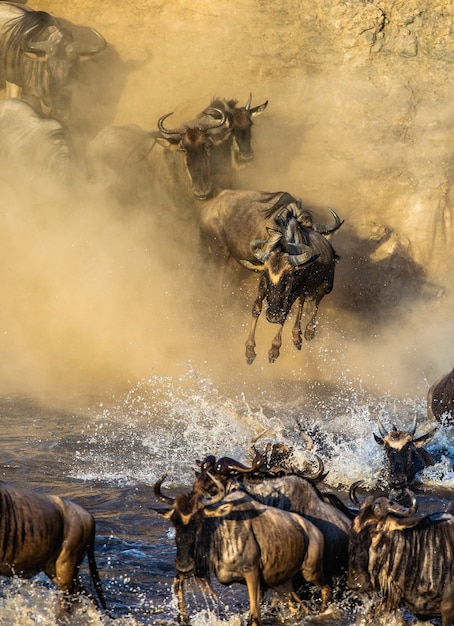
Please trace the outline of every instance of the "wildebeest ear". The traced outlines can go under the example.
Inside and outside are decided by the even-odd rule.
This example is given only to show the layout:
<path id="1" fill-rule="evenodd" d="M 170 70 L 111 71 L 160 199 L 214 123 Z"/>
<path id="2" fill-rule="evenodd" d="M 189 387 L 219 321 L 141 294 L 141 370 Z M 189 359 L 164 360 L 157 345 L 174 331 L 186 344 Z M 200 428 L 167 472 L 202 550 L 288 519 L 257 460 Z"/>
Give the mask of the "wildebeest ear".
<path id="1" fill-rule="evenodd" d="M 233 507 L 233 503 L 225 503 L 212 509 L 210 509 L 207 507 L 203 509 L 203 515 L 206 517 L 223 517 L 227 515 L 232 511 Z"/>
<path id="2" fill-rule="evenodd" d="M 268 104 L 268 101 L 265 101 L 264 103 L 255 107 L 254 107 L 251 109 L 250 110 L 251 117 L 254 117 L 259 114 L 263 112 L 266 108 Z"/>
<path id="3" fill-rule="evenodd" d="M 373 434 L 375 440 L 380 446 L 384 446 L 384 439 L 383 439 L 374 433 Z"/>
<path id="4" fill-rule="evenodd" d="M 177 149 L 179 144 L 180 138 L 175 138 L 173 141 L 163 137 L 159 136 L 156 137 L 156 142 L 165 148 L 170 149 Z"/>
<path id="5" fill-rule="evenodd" d="M 424 435 L 421 436 L 413 439 L 413 442 L 417 448 L 421 447 L 424 444 L 428 442 L 435 434 L 437 430 L 437 426 L 435 428 Z"/>
<path id="6" fill-rule="evenodd" d="M 159 515 L 167 519 L 170 519 L 173 513 L 174 509 L 169 507 L 149 507 L 150 509 L 154 511 Z"/>
<path id="7" fill-rule="evenodd" d="M 255 264 L 247 260 L 239 260 L 239 263 L 245 267 L 245 268 L 253 271 L 260 272 L 264 269 L 264 265 L 262 264 Z"/>

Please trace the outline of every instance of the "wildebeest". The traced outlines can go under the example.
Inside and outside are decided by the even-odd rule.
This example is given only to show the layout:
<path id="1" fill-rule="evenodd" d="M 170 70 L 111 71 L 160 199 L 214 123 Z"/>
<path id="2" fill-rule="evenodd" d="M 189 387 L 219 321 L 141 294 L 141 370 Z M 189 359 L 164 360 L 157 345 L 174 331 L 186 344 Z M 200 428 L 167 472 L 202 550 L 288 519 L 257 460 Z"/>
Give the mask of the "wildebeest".
<path id="1" fill-rule="evenodd" d="M 242 492 L 237 491 L 226 495 L 222 485 L 213 477 L 219 492 L 211 497 L 195 491 L 188 494 L 182 493 L 173 499 L 161 493 L 161 486 L 166 474 L 155 485 L 155 495 L 172 506 L 163 509 L 153 507 L 156 512 L 171 521 L 175 529 L 177 553 L 175 561 L 176 572 L 175 587 L 179 604 L 180 620 L 187 624 L 189 620 L 184 602 L 183 585 L 185 578 L 194 576 L 207 582 L 212 572 L 223 585 L 239 582 L 247 584 L 250 607 L 250 624 L 257 626 L 261 625 L 260 604 L 262 587 L 288 594 L 292 600 L 296 600 L 292 585 L 292 577 L 301 572 L 306 581 L 320 587 L 322 599 L 321 610 L 325 609 L 332 590 L 324 581 L 322 561 L 323 555 L 323 536 L 317 528 L 302 516 L 264 505 Z"/>
<path id="2" fill-rule="evenodd" d="M 383 449 L 386 455 L 387 463 L 387 475 L 390 497 L 397 497 L 402 494 L 404 489 L 414 481 L 416 475 L 426 467 L 434 465 L 434 461 L 430 453 L 422 446 L 434 436 L 437 427 L 422 435 L 415 438 L 416 428 L 416 416 L 410 430 L 398 430 L 394 424 L 391 430 L 386 429 L 379 417 L 377 420 L 380 436 L 373 433 L 375 440 Z"/>
<path id="3" fill-rule="evenodd" d="M 446 512 L 416 515 L 417 504 L 414 495 L 410 493 L 412 503 L 408 509 L 385 497 L 369 497 L 364 500 L 352 525 L 349 547 L 349 563 L 348 584 L 352 590 L 371 595 L 375 601 L 375 615 L 392 613 L 404 605 L 419 619 L 428 619 L 441 616 L 443 626 L 454 626 L 454 516 Z M 355 492 L 361 480 L 351 486 L 352 499 L 359 505 Z"/>
<path id="4" fill-rule="evenodd" d="M 75 170 L 71 141 L 68 132 L 57 120 L 47 117 L 41 112 L 22 100 L 12 98 L 0 102 L 0 174 L 5 181 L 18 185 L 22 188 L 27 185 L 34 186 L 35 191 L 46 191 L 48 184 L 61 185 L 66 185 L 71 183 Z"/>
<path id="5" fill-rule="evenodd" d="M 234 460 L 226 457 L 217 460 L 211 455 L 198 463 L 201 470 L 198 474 L 193 489 L 209 491 L 210 476 L 214 476 L 223 483 L 228 493 L 239 489 L 263 504 L 302 515 L 318 528 L 323 535 L 325 548 L 323 563 L 323 568 L 327 583 L 332 585 L 333 579 L 346 573 L 348 561 L 348 540 L 351 523 L 354 513 L 349 511 L 334 494 L 325 495 L 317 488 L 315 483 L 324 477 L 324 466 L 320 459 L 318 470 L 312 474 L 302 472 L 275 477 L 263 473 L 263 468 L 257 456 L 254 464 L 249 468 Z"/>
<path id="6" fill-rule="evenodd" d="M 252 133 L 253 119 L 264 111 L 268 105 L 268 101 L 254 107 L 251 106 L 252 100 L 252 94 L 244 106 L 239 106 L 238 101 L 234 99 L 228 99 L 214 98 L 209 105 L 198 117 L 204 119 L 218 116 L 217 111 L 222 111 L 225 115 L 225 123 L 216 132 L 223 141 L 217 141 L 212 151 L 212 169 L 213 175 L 219 187 L 228 188 L 232 187 L 232 172 L 237 169 L 241 169 L 252 161 L 254 157 L 254 151 L 252 147 Z"/>
<path id="7" fill-rule="evenodd" d="M 429 389 L 427 399 L 427 408 L 429 419 L 435 419 L 447 425 L 454 424 L 454 370 L 446 374 L 433 383 Z"/>
<path id="8" fill-rule="evenodd" d="M 101 130 L 88 145 L 86 155 L 88 176 L 94 181 L 110 189 L 122 203 L 133 204 L 142 200 L 149 201 L 154 194 L 160 202 L 168 198 L 182 216 L 192 197 L 198 200 L 211 196 L 214 188 L 211 173 L 210 151 L 214 141 L 213 131 L 224 124 L 225 115 L 219 110 L 220 118 L 207 120 L 205 124 L 200 122 L 192 126 L 186 124 L 174 129 L 165 129 L 164 120 L 172 114 L 163 115 L 158 119 L 158 131 L 147 131 L 136 125 L 110 126 Z M 160 146 L 164 147 L 163 153 Z"/>
<path id="9" fill-rule="evenodd" d="M 202 206 L 200 216 L 201 246 L 222 269 L 232 260 L 260 272 L 258 295 L 253 304 L 251 328 L 246 344 L 246 358 L 249 365 L 255 360 L 255 331 L 265 298 L 268 304 L 266 316 L 269 322 L 279 324 L 280 328 L 268 353 L 269 362 L 273 363 L 279 357 L 283 326 L 295 300 L 299 299 L 298 311 L 292 333 L 294 346 L 300 350 L 302 346 L 301 319 L 305 303 L 309 303 L 309 318 L 304 334 L 305 340 L 311 340 L 315 335 L 316 317 L 320 302 L 324 296 L 332 291 L 335 265 L 338 257 L 330 243 L 323 235 L 337 230 L 342 222 L 333 210 L 334 222 L 331 226 L 315 223 L 310 211 L 302 208 L 301 202 L 286 192 L 271 193 L 246 190 L 224 190 Z"/>
<path id="10" fill-rule="evenodd" d="M 83 559 L 87 555 L 92 580 L 101 605 L 105 610 L 106 606 L 94 555 L 95 521 L 92 515 L 79 505 L 67 499 L 54 496 L 39 494 L 27 489 L 0 482 L 0 574 L 6 576 L 16 575 L 23 578 L 30 578 L 42 571 L 53 581 L 60 591 L 64 592 L 65 599 L 62 608 L 69 608 L 68 602 L 78 593 L 85 592 L 78 579 L 78 572 Z"/>
<path id="11" fill-rule="evenodd" d="M 20 97 L 43 109 L 52 116 L 63 121 L 69 117 L 72 83 L 77 77 L 80 59 L 97 54 L 106 47 L 106 41 L 96 30 L 92 29 L 93 43 L 84 43 L 74 40 L 72 33 L 53 16 L 43 11 L 35 11 L 23 5 L 0 1 L 0 81 L 6 84 L 6 97 Z"/>

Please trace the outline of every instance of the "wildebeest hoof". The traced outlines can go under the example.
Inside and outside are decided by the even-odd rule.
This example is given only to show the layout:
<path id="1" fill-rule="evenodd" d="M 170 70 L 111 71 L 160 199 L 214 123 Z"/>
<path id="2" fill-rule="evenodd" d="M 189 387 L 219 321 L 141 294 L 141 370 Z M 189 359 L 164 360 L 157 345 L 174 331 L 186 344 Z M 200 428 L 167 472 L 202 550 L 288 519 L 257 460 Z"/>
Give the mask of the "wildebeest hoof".
<path id="1" fill-rule="evenodd" d="M 252 364 L 256 357 L 256 354 L 254 348 L 252 347 L 247 346 L 246 349 L 246 356 L 247 364 L 250 365 Z"/>
<path id="2" fill-rule="evenodd" d="M 270 349 L 269 353 L 268 354 L 269 363 L 271 363 L 271 364 L 275 362 L 279 356 L 279 350 L 274 349 Z"/>
<path id="3" fill-rule="evenodd" d="M 308 341 L 312 340 L 314 338 L 315 334 L 315 327 L 306 327 L 304 334 L 305 340 Z"/>
<path id="4" fill-rule="evenodd" d="M 293 340 L 294 345 L 297 350 L 301 350 L 302 348 L 302 338 L 300 334 L 298 337 L 294 337 Z"/>

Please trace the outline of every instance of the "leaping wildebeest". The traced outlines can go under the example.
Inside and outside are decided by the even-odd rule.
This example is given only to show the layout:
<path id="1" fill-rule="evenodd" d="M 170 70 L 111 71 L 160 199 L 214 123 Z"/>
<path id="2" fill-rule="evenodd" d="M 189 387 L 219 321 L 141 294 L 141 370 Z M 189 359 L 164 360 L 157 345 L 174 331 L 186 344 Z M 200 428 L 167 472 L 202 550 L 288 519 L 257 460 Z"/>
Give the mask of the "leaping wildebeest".
<path id="1" fill-rule="evenodd" d="M 19 3 L 0 2 L 0 81 L 6 85 L 6 97 L 20 97 L 43 109 L 47 113 L 63 122 L 69 118 L 72 85 L 77 76 L 80 59 L 92 56 L 102 51 L 107 45 L 105 39 L 94 29 L 90 29 L 93 36 L 93 42 L 82 42 L 75 40 L 71 32 L 53 16 L 43 11 L 36 11 Z"/>
<path id="2" fill-rule="evenodd" d="M 401 607 L 406 607 L 419 619 L 425 620 L 441 616 L 442 626 L 454 626 L 454 516 L 446 511 L 417 516 L 417 501 L 410 491 L 411 505 L 407 508 L 385 497 L 367 497 L 361 505 L 355 493 L 361 481 L 352 484 L 350 491 L 352 499 L 360 508 L 352 526 L 349 547 L 349 563 L 348 584 L 353 591 L 370 594 L 374 602 L 372 621 L 374 617 L 386 616 Z"/>
<path id="3" fill-rule="evenodd" d="M 61 612 L 65 612 L 70 606 L 69 602 L 79 593 L 87 593 L 78 579 L 78 574 L 83 558 L 87 555 L 91 577 L 101 605 L 106 610 L 106 605 L 94 555 L 95 525 L 94 517 L 79 505 L 65 498 L 41 494 L 0 481 L 0 575 L 11 577 L 15 575 L 24 578 L 30 578 L 43 571 L 64 595 Z"/>
<path id="4" fill-rule="evenodd" d="M 300 350 L 302 346 L 301 319 L 304 309 L 309 308 L 309 318 L 304 334 L 305 340 L 311 340 L 315 335 L 317 313 L 321 299 L 332 291 L 335 266 L 338 257 L 330 243 L 324 235 L 336 231 L 342 223 L 336 213 L 331 210 L 335 221 L 331 226 L 314 223 L 311 212 L 301 207 L 301 202 L 286 192 L 271 193 L 246 190 L 224 190 L 201 207 L 200 226 L 202 247 L 222 268 L 232 260 L 260 273 L 258 295 L 253 304 L 250 333 L 246 342 L 246 358 L 249 365 L 255 360 L 255 330 L 262 308 L 263 300 L 267 302 L 267 320 L 280 326 L 268 353 L 270 364 L 278 358 L 282 341 L 283 326 L 295 300 L 300 300 L 292 333 L 294 346 Z"/>
<path id="5" fill-rule="evenodd" d="M 332 589 L 325 583 L 322 564 L 324 545 L 323 536 L 313 524 L 302 516 L 262 504 L 245 493 L 237 491 L 226 495 L 222 484 L 213 476 L 218 492 L 213 495 L 205 495 L 201 492 L 181 493 L 175 499 L 161 493 L 161 485 L 167 474 L 155 483 L 154 491 L 157 497 L 171 506 L 164 508 L 151 507 L 159 514 L 172 522 L 176 534 L 175 539 L 177 550 L 175 562 L 176 574 L 174 582 L 179 608 L 179 620 L 186 624 L 189 620 L 184 600 L 184 580 L 189 577 L 194 577 L 206 587 L 210 587 L 210 573 L 214 574 L 221 584 L 228 585 L 236 581 L 247 584 L 250 607 L 250 622 L 252 626 L 261 626 L 260 604 L 262 588 L 272 589 L 288 596 L 290 600 L 301 604 L 293 589 L 292 578 L 300 572 L 306 580 L 320 588 L 322 600 L 321 610 L 325 609 Z"/>
<path id="6" fill-rule="evenodd" d="M 429 418 L 437 420 L 447 425 L 454 424 L 454 369 L 449 373 L 444 375 L 433 383 L 429 389 L 427 399 L 427 408 Z"/>
<path id="7" fill-rule="evenodd" d="M 402 495 L 404 490 L 415 480 L 416 475 L 426 467 L 434 465 L 434 461 L 430 453 L 423 447 L 435 434 L 437 427 L 420 436 L 415 438 L 416 428 L 416 416 L 410 430 L 398 430 L 395 425 L 389 431 L 379 417 L 377 420 L 380 436 L 373 433 L 375 440 L 384 450 L 387 461 L 387 475 L 390 497 L 396 498 Z"/>

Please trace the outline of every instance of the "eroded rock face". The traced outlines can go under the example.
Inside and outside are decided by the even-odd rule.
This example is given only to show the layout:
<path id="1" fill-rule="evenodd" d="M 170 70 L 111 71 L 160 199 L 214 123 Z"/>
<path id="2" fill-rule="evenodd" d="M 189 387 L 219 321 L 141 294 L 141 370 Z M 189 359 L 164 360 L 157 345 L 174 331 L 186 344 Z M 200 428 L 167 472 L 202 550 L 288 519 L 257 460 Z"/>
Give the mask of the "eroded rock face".
<path id="1" fill-rule="evenodd" d="M 128 10 L 90 0 L 73 3 L 68 0 L 37 0 L 33 6 L 99 29 L 110 43 L 108 53 L 85 67 L 85 87 L 103 89 L 97 98 L 95 123 L 90 115 L 86 94 L 79 90 L 79 121 L 101 124 L 134 122 L 151 129 L 159 116 L 171 110 L 182 119 L 199 111 L 214 94 L 245 99 L 251 90 L 256 101 L 271 100 L 267 111 L 257 123 L 255 130 L 256 161 L 242 179 L 242 186 L 271 190 L 286 189 L 321 209 L 331 205 L 345 220 L 345 226 L 336 236 L 336 247 L 344 251 L 352 247 L 360 269 L 365 262 L 378 277 L 380 264 L 399 269 L 388 282 L 409 280 L 449 283 L 453 256 L 453 241 L 454 117 L 452 75 L 454 56 L 451 33 L 454 27 L 454 3 L 438 0 L 428 3 L 422 0 L 338 1 L 329 0 L 268 2 L 253 0 L 220 0 L 216 2 L 139 0 L 128 5 Z"/>

